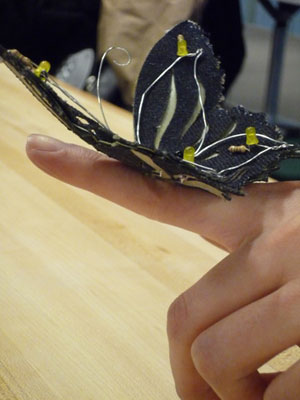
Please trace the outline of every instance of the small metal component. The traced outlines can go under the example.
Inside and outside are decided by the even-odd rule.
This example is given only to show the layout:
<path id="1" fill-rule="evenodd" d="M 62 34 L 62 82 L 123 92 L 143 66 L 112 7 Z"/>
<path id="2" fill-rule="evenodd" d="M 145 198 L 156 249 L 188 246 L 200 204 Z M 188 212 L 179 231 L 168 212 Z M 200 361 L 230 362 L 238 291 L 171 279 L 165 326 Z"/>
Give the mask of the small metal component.
<path id="1" fill-rule="evenodd" d="M 248 152 L 250 151 L 249 148 L 244 145 L 240 145 L 236 146 L 234 145 L 232 145 L 228 147 L 228 150 L 232 153 L 244 153 L 248 151 Z"/>
<path id="2" fill-rule="evenodd" d="M 179 180 L 181 184 L 185 184 L 183 183 L 189 178 L 185 175 L 179 175 Z"/>

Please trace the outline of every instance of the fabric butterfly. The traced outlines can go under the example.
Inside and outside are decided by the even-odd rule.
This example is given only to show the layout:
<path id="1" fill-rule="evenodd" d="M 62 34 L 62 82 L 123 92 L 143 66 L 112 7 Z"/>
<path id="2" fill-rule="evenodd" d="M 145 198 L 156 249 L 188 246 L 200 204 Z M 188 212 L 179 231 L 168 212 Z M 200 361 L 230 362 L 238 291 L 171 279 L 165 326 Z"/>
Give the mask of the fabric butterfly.
<path id="1" fill-rule="evenodd" d="M 266 181 L 270 172 L 278 167 L 280 160 L 292 157 L 300 157 L 300 147 L 284 142 L 278 128 L 269 124 L 264 114 L 249 112 L 241 106 L 226 109 L 222 107 L 224 98 L 222 94 L 224 78 L 219 62 L 215 57 L 208 39 L 198 25 L 190 21 L 185 21 L 172 28 L 151 50 L 142 68 L 137 84 L 134 105 L 134 119 L 135 141 L 131 142 L 120 137 L 97 119 L 74 98 L 57 84 L 49 75 L 46 69 L 39 67 L 15 50 L 7 50 L 0 45 L 0 55 L 4 62 L 41 103 L 46 107 L 69 129 L 98 150 L 150 176 L 175 182 L 183 185 L 200 188 L 229 199 L 231 194 L 243 195 L 242 187 L 253 181 Z"/>

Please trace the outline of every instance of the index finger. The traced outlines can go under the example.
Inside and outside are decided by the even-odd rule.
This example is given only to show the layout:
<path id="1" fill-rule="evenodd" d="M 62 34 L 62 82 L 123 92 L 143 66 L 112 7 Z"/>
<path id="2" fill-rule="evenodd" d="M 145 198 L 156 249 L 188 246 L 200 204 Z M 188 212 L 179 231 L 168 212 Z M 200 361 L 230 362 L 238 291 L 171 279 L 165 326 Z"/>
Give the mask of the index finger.
<path id="1" fill-rule="evenodd" d="M 55 139 L 39 135 L 31 135 L 27 143 L 27 153 L 32 162 L 49 174 L 65 182 L 92 192 L 146 217 L 183 228 L 197 233 L 214 242 L 218 245 L 229 250 L 233 250 L 250 235 L 259 230 L 263 214 L 262 207 L 268 194 L 261 185 L 249 187 L 249 195 L 243 198 L 234 197 L 230 202 L 215 196 L 202 190 L 184 187 L 146 177 L 134 170 L 118 162 L 91 150 L 75 145 L 67 144 Z"/>

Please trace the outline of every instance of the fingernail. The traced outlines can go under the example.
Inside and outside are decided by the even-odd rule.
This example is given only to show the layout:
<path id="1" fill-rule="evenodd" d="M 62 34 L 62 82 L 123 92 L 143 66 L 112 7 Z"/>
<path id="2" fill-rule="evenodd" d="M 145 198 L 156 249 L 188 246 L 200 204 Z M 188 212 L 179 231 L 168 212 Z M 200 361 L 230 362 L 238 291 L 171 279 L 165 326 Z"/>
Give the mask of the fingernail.
<path id="1" fill-rule="evenodd" d="M 31 149 L 48 152 L 54 152 L 59 150 L 63 148 L 64 143 L 54 138 L 42 135 L 41 135 L 34 134 L 29 136 L 27 140 L 27 144 L 30 148 Z"/>

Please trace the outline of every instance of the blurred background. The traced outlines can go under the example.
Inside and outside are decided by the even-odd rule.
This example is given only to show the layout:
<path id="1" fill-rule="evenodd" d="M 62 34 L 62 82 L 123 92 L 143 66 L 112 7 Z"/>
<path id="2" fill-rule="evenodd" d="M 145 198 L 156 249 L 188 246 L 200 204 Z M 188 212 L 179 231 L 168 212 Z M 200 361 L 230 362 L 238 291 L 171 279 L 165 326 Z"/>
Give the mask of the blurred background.
<path id="1" fill-rule="evenodd" d="M 241 103 L 247 108 L 255 110 L 264 110 L 266 97 L 267 85 L 270 68 L 270 60 L 273 41 L 274 24 L 274 20 L 258 0 L 240 0 L 242 17 L 244 24 L 244 38 L 246 46 L 246 54 L 241 72 L 232 86 L 229 93 L 228 100 L 231 104 Z M 296 123 L 298 126 L 300 122 L 300 12 L 298 11 L 291 18 L 288 25 L 288 32 L 284 50 L 280 89 L 278 101 L 278 114 L 280 119 L 291 124 Z M 276 6 L 277 1 L 271 1 Z"/>
<path id="2" fill-rule="evenodd" d="M 273 119 L 282 126 L 299 129 L 300 123 L 300 1 L 294 0 L 280 2 L 276 0 L 207 0 L 207 5 L 198 21 L 209 34 L 216 53 L 221 59 L 226 75 L 227 104 L 231 105 L 242 104 L 247 108 L 256 111 L 269 111 L 266 99 L 272 66 L 277 65 L 273 78 L 278 85 L 278 93 L 271 95 L 278 103 L 273 105 Z M 97 55 L 97 41 L 102 40 L 96 35 L 102 6 L 100 0 L 0 0 L 0 43 L 9 48 L 17 48 L 37 63 L 43 59 L 51 60 L 53 74 L 75 86 L 96 93 L 95 86 L 99 62 Z M 125 104 L 119 91 L 116 76 L 107 62 L 102 75 L 101 91 L 102 97 L 119 105 L 130 109 L 130 104 Z M 285 41 L 279 38 L 282 54 L 272 58 L 272 48 L 274 44 L 274 28 L 277 23 L 286 25 Z"/>

